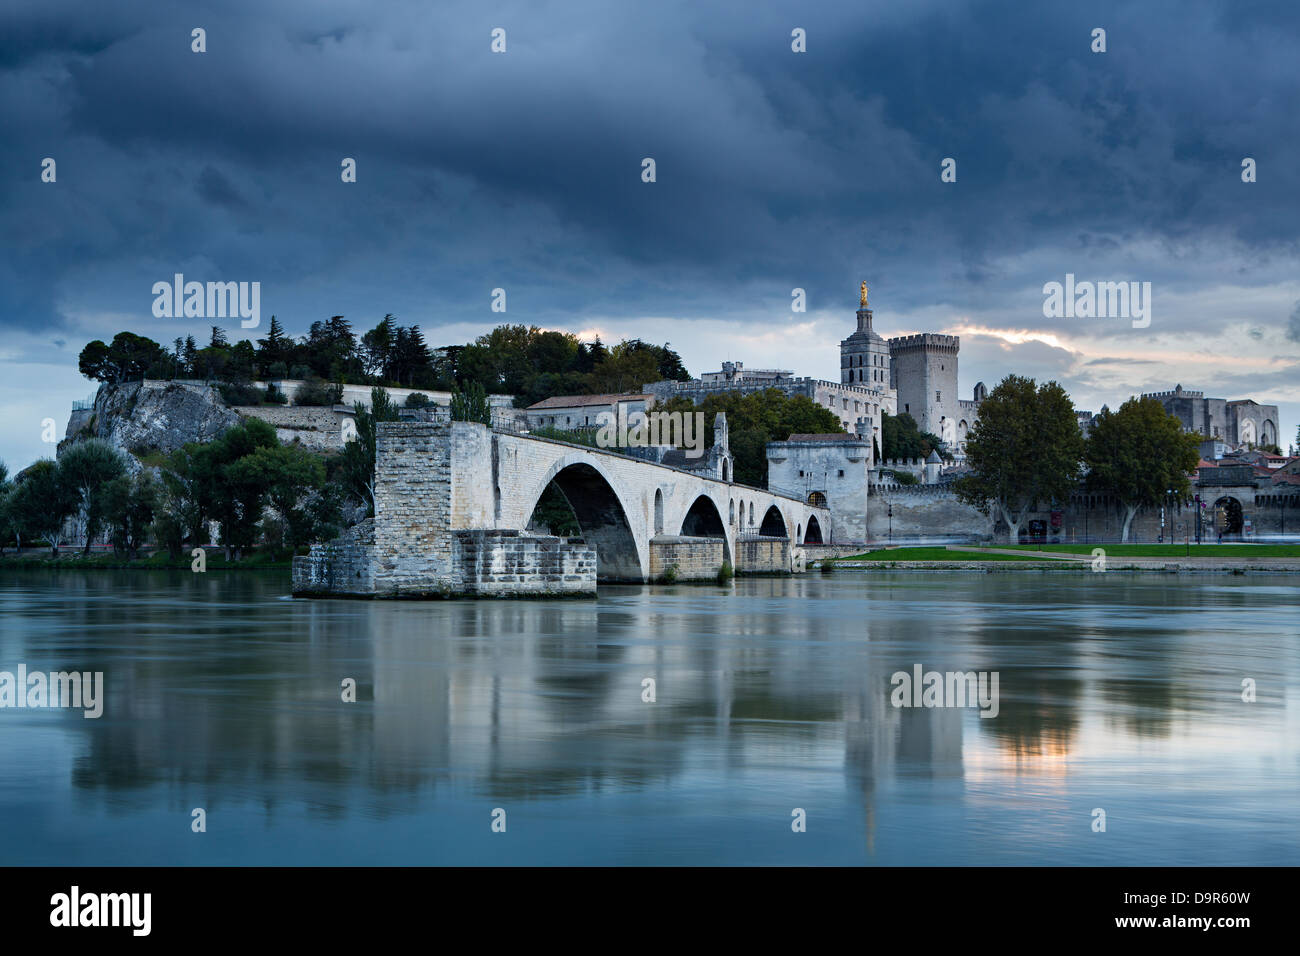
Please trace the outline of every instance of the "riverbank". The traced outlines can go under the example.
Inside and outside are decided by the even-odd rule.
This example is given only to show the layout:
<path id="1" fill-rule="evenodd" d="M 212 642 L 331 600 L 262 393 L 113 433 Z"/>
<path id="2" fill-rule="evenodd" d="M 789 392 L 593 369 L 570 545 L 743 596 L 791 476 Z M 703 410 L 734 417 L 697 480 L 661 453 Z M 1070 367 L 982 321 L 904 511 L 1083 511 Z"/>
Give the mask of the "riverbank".
<path id="1" fill-rule="evenodd" d="M 133 559 L 129 559 L 109 553 L 84 555 L 79 551 L 64 551 L 57 557 L 33 549 L 20 555 L 8 553 L 0 557 L 0 573 L 7 569 L 102 570 L 178 570 L 193 571 L 194 558 L 187 552 L 173 559 L 164 551 Z M 253 552 L 236 561 L 227 561 L 223 549 L 205 549 L 205 571 L 274 570 L 290 570 L 292 555 L 267 552 Z"/>
<path id="2" fill-rule="evenodd" d="M 1245 545 L 1204 545 L 1192 548 L 1176 545 L 1099 545 L 1089 546 L 1005 546 L 946 545 L 941 547 L 889 548 L 832 560 L 835 569 L 917 570 L 956 570 L 992 572 L 1018 571 L 1098 573 L 1102 571 L 1232 573 L 1300 573 L 1300 549 L 1293 546 Z"/>

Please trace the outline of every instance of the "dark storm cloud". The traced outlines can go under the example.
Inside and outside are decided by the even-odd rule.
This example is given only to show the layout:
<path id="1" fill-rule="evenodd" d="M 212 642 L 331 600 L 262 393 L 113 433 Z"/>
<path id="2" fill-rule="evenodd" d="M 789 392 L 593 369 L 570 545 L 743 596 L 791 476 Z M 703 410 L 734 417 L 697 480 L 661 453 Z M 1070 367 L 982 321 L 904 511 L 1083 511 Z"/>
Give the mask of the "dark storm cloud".
<path id="1" fill-rule="evenodd" d="M 241 208 L 248 205 L 247 201 L 242 197 L 232 183 L 220 172 L 208 165 L 200 174 L 196 187 L 198 195 L 214 205 Z"/>
<path id="2" fill-rule="evenodd" d="M 148 318 L 149 284 L 184 269 L 215 279 L 261 279 L 265 312 L 288 317 L 292 331 L 335 311 L 366 321 L 390 311 L 417 322 L 486 321 L 489 289 L 509 288 L 512 319 L 578 325 L 582 314 L 757 316 L 788 307 L 790 287 L 805 286 L 818 307 L 851 308 L 857 280 L 867 274 L 895 309 L 992 301 L 1122 255 L 1126 245 L 1146 239 L 1169 250 L 1139 278 L 1186 283 L 1185 246 L 1224 238 L 1260 254 L 1295 250 L 1296 83 L 1289 61 L 1297 14 L 1291 4 L 1117 3 L 1083 13 L 1065 5 L 915 3 L 802 5 L 574 3 L 492 7 L 483 4 L 238 2 L 182 10 L 163 2 L 118 6 L 44 1 L 8 7 L 0 26 L 0 120 L 6 129 L 0 184 L 7 253 L 0 267 L 0 316 L 17 327 L 40 328 L 98 310 Z M 37 181 L 43 156 L 59 159 L 58 184 Z M 1239 182 L 1243 155 L 1259 159 L 1259 183 Z M 1089 31 L 1107 27 L 1108 53 L 1089 53 Z M 358 184 L 339 183 L 342 157 L 358 160 Z M 507 28 L 509 52 L 490 54 L 489 31 Z M 790 53 L 791 27 L 807 29 L 809 53 Z M 958 183 L 940 184 L 939 162 L 958 159 Z M 190 29 L 206 28 L 208 53 L 190 52 Z M 655 157 L 659 181 L 640 182 L 640 161 Z"/>

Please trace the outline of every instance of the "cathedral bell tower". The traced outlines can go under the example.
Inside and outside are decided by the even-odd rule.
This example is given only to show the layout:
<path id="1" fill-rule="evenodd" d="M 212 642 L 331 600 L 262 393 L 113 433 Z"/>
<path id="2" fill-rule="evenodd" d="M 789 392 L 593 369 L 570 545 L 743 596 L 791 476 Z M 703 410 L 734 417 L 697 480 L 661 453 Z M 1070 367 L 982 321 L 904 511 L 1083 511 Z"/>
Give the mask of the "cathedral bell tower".
<path id="1" fill-rule="evenodd" d="M 857 321 L 856 330 L 841 342 L 841 383 L 876 387 L 887 389 L 890 385 L 889 345 L 872 327 L 872 312 L 868 304 L 868 287 L 864 281 L 860 287 L 860 306 L 856 313 Z"/>

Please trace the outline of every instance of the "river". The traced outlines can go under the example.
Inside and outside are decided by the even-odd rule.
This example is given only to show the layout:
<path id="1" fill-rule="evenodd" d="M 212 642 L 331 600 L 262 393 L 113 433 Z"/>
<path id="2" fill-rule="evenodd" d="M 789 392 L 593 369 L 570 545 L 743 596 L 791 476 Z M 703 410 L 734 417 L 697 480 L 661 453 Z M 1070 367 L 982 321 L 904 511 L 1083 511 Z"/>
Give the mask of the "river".
<path id="1" fill-rule="evenodd" d="M 287 572 L 0 571 L 0 670 L 103 672 L 102 717 L 67 708 L 0 708 L 0 862 L 7 865 L 480 864 L 1294 864 L 1300 861 L 1300 621 L 1296 576 L 845 571 L 737 581 L 727 586 L 603 587 L 597 600 L 397 602 L 290 599 Z M 914 672 L 996 673 L 997 707 L 894 707 L 894 674 Z M 1255 681 L 1255 700 L 1243 701 L 1243 679 Z M 346 680 L 356 681 L 356 701 L 343 701 Z"/>

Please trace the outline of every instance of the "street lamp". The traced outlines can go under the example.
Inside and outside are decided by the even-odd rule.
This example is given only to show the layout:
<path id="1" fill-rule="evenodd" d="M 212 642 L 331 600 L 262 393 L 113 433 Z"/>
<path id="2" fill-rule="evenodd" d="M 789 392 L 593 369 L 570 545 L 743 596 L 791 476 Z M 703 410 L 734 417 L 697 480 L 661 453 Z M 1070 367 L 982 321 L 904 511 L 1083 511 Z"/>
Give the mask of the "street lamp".
<path id="1" fill-rule="evenodd" d="M 889 529 L 889 541 L 892 545 L 892 500 L 888 505 Z"/>

